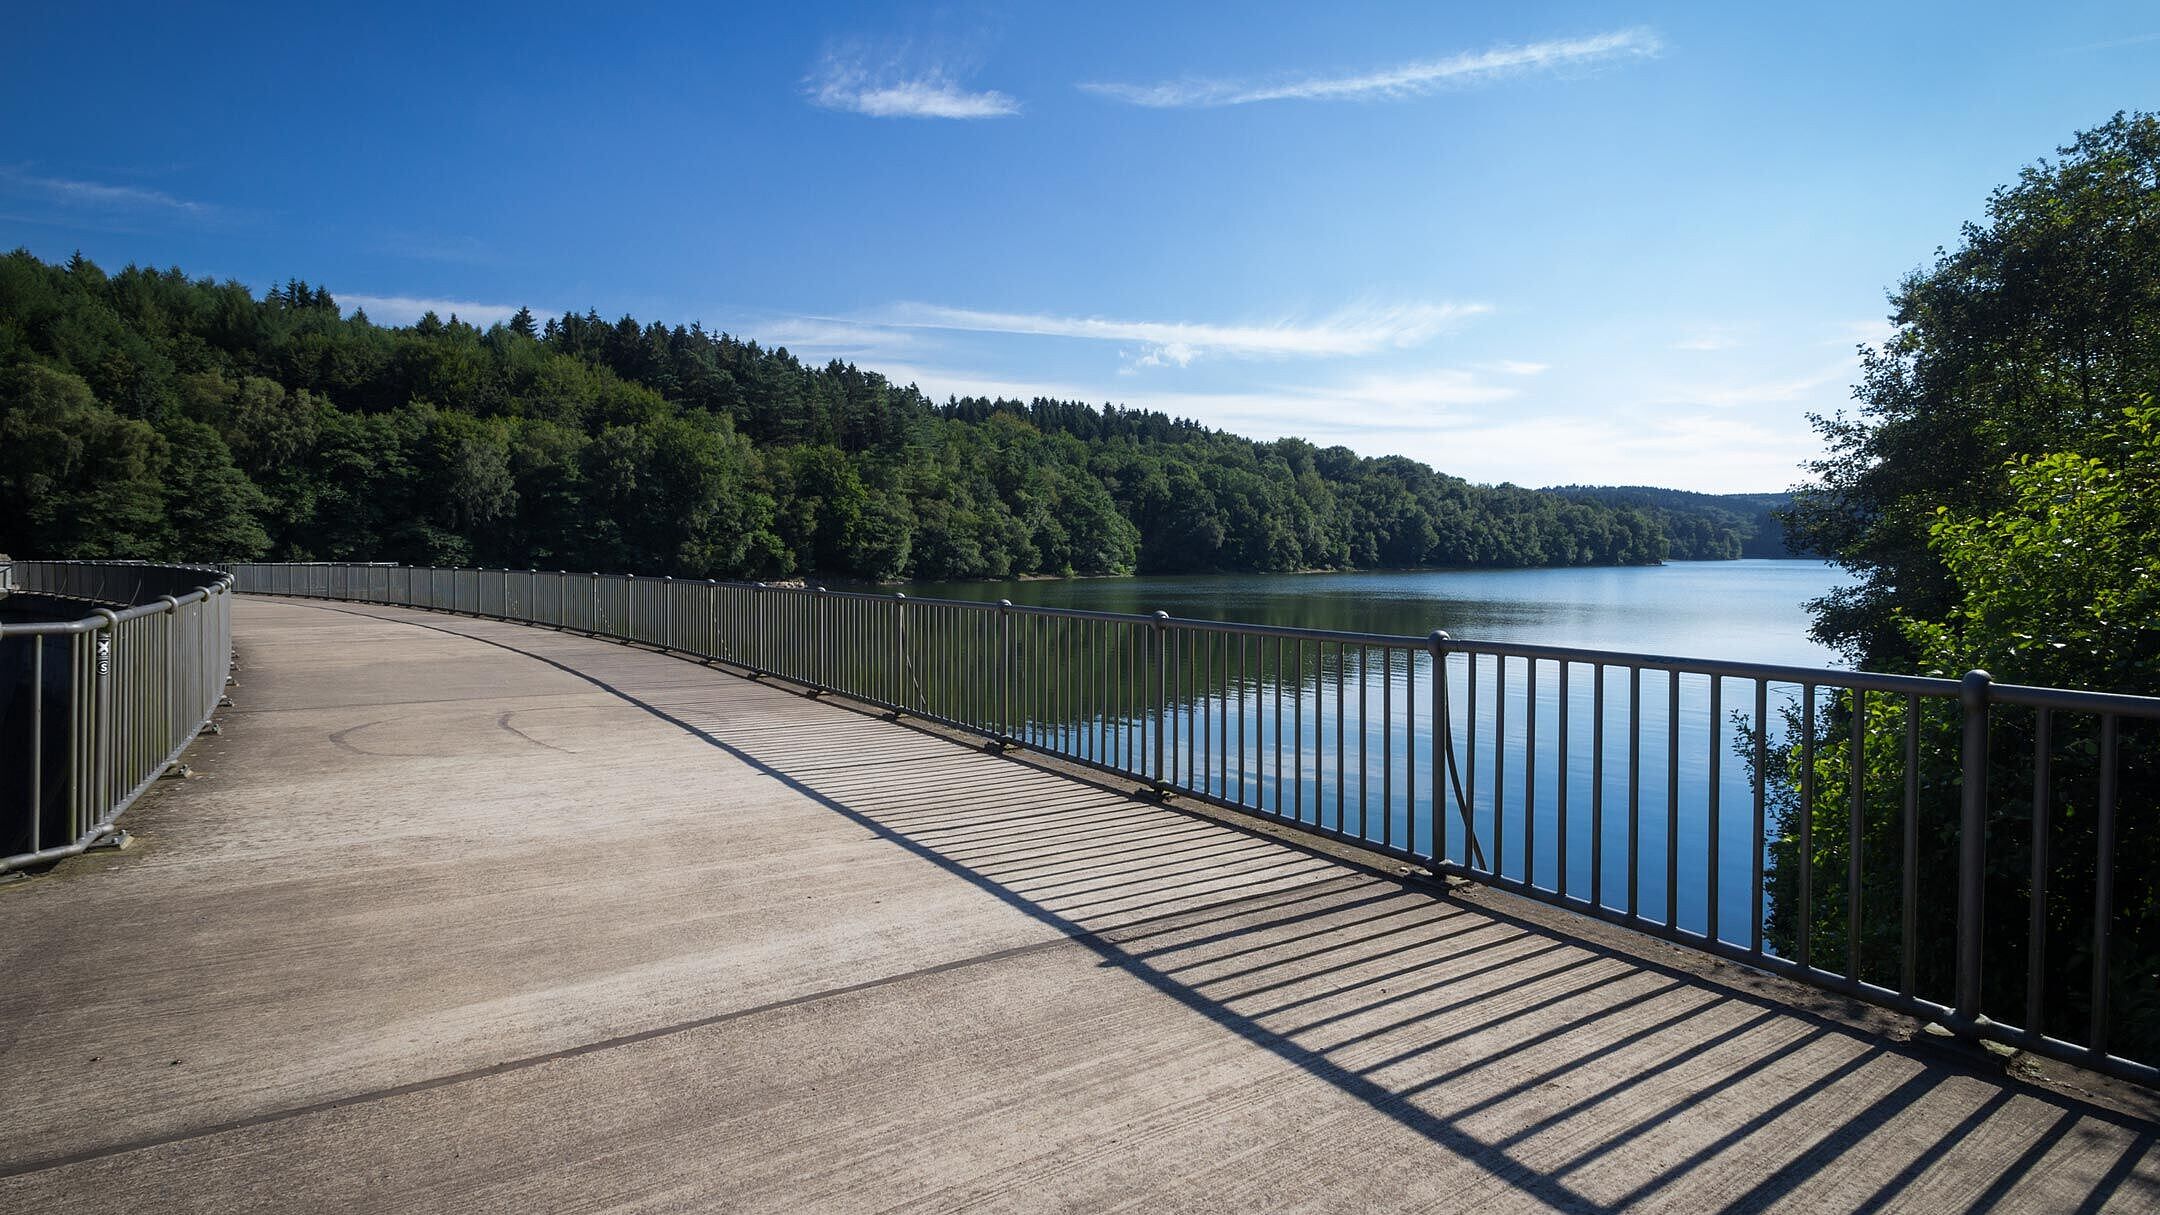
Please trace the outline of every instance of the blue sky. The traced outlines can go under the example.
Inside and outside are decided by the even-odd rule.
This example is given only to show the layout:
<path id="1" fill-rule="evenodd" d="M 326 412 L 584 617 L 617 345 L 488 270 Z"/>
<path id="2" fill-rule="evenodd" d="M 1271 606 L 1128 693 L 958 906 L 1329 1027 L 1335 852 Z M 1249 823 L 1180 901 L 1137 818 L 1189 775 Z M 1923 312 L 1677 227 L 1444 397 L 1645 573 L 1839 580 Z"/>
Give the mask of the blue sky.
<path id="1" fill-rule="evenodd" d="M 1784 488 L 1816 447 L 1804 416 L 1848 401 L 1856 343 L 1884 332 L 1884 291 L 1980 214 L 1988 190 L 2117 109 L 2160 109 L 2160 9 L 2149 3 L 1870 5 L 1094 5 L 448 7 L 20 5 L 0 86 L 0 244 L 272 285 L 293 276 L 324 284 L 380 321 L 408 321 L 427 305 L 486 322 L 521 305 L 704 325 L 873 368 L 933 393 L 1045 394 L 1158 408 L 1258 437 L 1288 434 L 1414 457 L 1478 481 L 1648 483 L 1716 491 Z"/>

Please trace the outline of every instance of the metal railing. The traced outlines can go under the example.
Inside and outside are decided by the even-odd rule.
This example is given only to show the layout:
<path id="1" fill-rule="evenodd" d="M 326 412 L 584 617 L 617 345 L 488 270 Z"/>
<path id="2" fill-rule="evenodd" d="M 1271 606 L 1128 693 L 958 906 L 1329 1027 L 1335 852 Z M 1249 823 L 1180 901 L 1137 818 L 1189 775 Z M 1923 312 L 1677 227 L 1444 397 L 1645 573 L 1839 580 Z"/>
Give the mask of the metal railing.
<path id="1" fill-rule="evenodd" d="M 231 669 L 230 575 L 210 568 L 113 562 L 17 561 L 13 563 L 13 593 L 77 602 L 87 613 L 72 620 L 0 624 L 0 874 L 81 853 L 118 833 L 117 820 L 210 723 Z"/>
<path id="2" fill-rule="evenodd" d="M 2153 845 L 2160 698 L 1994 684 L 1981 671 L 1953 680 L 1453 639 L 1441 631 L 1419 638 L 787 587 L 580 573 L 317 564 L 232 566 L 239 590 L 419 607 L 485 616 L 642 643 L 777 678 L 1143 782 L 1156 790 L 1260 815 L 2011 1045 L 2146 1083 L 2160 1082 L 2160 873 L 2118 859 L 2125 841 Z"/>

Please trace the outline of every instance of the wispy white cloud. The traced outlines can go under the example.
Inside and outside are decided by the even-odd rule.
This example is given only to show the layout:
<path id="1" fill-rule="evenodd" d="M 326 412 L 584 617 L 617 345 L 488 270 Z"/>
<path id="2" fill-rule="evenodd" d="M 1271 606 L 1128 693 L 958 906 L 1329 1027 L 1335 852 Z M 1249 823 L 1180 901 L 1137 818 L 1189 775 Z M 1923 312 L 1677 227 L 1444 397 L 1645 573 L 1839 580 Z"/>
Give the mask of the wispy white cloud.
<path id="1" fill-rule="evenodd" d="M 2080 53 L 2109 50 L 2148 44 L 2160 40 L 2160 32 L 2153 32 L 2061 48 L 2059 53 Z"/>
<path id="2" fill-rule="evenodd" d="M 1501 360 L 1496 363 L 1488 365 L 1493 369 L 1509 375 L 1520 376 L 1532 376 L 1541 374 L 1550 369 L 1550 365 L 1545 363 L 1519 360 Z"/>
<path id="3" fill-rule="evenodd" d="M 984 119 L 1017 115 L 1021 107 L 1013 97 L 995 90 L 970 90 L 955 82 L 941 65 L 908 73 L 890 65 L 873 69 L 859 56 L 828 54 L 817 70 L 804 80 L 805 90 L 813 103 L 825 108 L 884 118 Z"/>
<path id="4" fill-rule="evenodd" d="M 1840 361 L 1812 372 L 1769 379 L 1674 386 L 1652 391 L 1649 395 L 1657 403 L 1727 409 L 1776 405 L 1808 400 L 1837 385 L 1851 383 L 1855 366 L 1849 359 Z"/>
<path id="5" fill-rule="evenodd" d="M 1783 489 L 1799 477 L 1798 462 L 1814 449 L 1798 417 L 1638 406 L 1588 416 L 1554 412 L 1526 396 L 1521 383 L 1461 369 L 1358 375 L 1335 381 L 1244 391 L 1156 391 L 1126 383 L 1109 395 L 1098 384 L 1016 379 L 993 373 L 894 362 L 880 367 L 896 383 L 917 385 L 933 399 L 974 396 L 1029 400 L 1037 396 L 1153 409 L 1257 439 L 1297 436 L 1324 446 L 1340 444 L 1366 456 L 1404 455 L 1471 480 L 1526 484 L 1657 484 L 1716 493 Z"/>
<path id="6" fill-rule="evenodd" d="M 914 383 L 933 399 L 975 396 L 1026 400 L 1041 397 L 1098 403 L 1108 401 L 1194 419 L 1256 438 L 1299 436 L 1326 443 L 1341 442 L 1373 456 L 1406 450 L 1401 438 L 1423 436 L 1445 426 L 1465 424 L 1479 407 L 1502 404 L 1520 396 L 1517 386 L 1493 382 L 1471 371 L 1451 368 L 1353 376 L 1341 380 L 1248 391 L 1156 390 L 1130 387 L 1106 397 L 1099 386 L 1052 381 L 1016 380 L 990 373 L 900 363 L 881 368 L 895 383 Z"/>
<path id="7" fill-rule="evenodd" d="M 1830 368 L 1797 376 L 1712 385 L 1683 385 L 1654 394 L 1665 404 L 1698 404 L 1716 409 L 1737 409 L 1741 406 L 1759 406 L 1806 400 L 1837 383 L 1849 383 L 1853 374 L 1852 363 L 1837 363 Z"/>
<path id="8" fill-rule="evenodd" d="M 1591 36 L 1498 47 L 1343 76 L 1311 76 L 1263 82 L 1198 78 L 1146 85 L 1112 82 L 1084 82 L 1079 88 L 1113 99 L 1149 108 L 1216 107 L 1282 100 L 1381 100 L 1419 97 L 1443 88 L 1476 83 L 1517 74 L 1581 66 L 1619 59 L 1655 56 L 1664 46 L 1656 33 L 1643 29 L 1624 29 Z"/>
<path id="9" fill-rule="evenodd" d="M 214 215 L 217 210 L 213 205 L 177 197 L 159 190 L 78 179 L 39 176 L 18 168 L 0 168 L 0 185 L 15 193 L 35 196 L 54 203 L 76 208 L 88 208 L 109 212 L 162 212 L 204 218 Z"/>
<path id="10" fill-rule="evenodd" d="M 1426 303 L 1346 310 L 1317 321 L 1235 325 L 1187 322 L 1140 321 L 1033 313 L 1008 313 L 903 302 L 864 320 L 880 325 L 904 329 L 947 330 L 1140 344 L 1142 351 L 1134 360 L 1139 366 L 1185 366 L 1202 357 L 1220 356 L 1240 358 L 1351 357 L 1422 345 L 1469 316 L 1489 311 L 1487 305 L 1470 303 Z"/>
<path id="11" fill-rule="evenodd" d="M 753 340 L 767 348 L 785 348 L 800 358 L 858 357 L 904 351 L 915 344 L 915 334 L 882 326 L 807 317 L 783 317 L 769 320 L 747 322 L 737 334 L 745 340 Z"/>
<path id="12" fill-rule="evenodd" d="M 392 230 L 382 233 L 373 243 L 374 251 L 390 256 L 412 260 L 460 265 L 480 265 L 503 260 L 487 243 L 468 235 L 439 235 L 403 230 Z"/>
<path id="13" fill-rule="evenodd" d="M 363 308 L 375 324 L 406 325 L 416 322 L 425 314 L 431 311 L 446 322 L 453 314 L 463 322 L 483 327 L 507 320 L 517 312 L 519 305 L 508 305 L 453 299 L 337 293 L 335 299 L 348 312 Z M 547 316 L 546 310 L 534 309 L 536 315 Z"/>
<path id="14" fill-rule="evenodd" d="M 1630 414 L 1623 416 L 1539 416 L 1483 418 L 1435 436 L 1436 461 L 1444 470 L 1483 480 L 1504 480 L 1526 485 L 1593 484 L 1651 484 L 1711 493 L 1776 491 L 1788 487 L 1801 477 L 1800 460 L 1815 450 L 1803 433 L 1726 414 Z"/>

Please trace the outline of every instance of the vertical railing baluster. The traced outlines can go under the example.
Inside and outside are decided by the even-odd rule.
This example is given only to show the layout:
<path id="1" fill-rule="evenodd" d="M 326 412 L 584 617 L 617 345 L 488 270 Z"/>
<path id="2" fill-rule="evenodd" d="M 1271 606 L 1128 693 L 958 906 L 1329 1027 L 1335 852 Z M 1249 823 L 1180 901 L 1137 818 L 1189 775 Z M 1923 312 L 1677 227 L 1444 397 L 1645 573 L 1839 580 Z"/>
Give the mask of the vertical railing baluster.
<path id="1" fill-rule="evenodd" d="M 29 640 L 33 652 L 30 721 L 31 754 L 29 759 L 31 800 L 30 851 L 34 853 L 42 848 L 40 835 L 43 817 L 43 800 L 45 736 L 45 658 L 48 642 L 45 636 L 33 636 Z"/>
<path id="2" fill-rule="evenodd" d="M 1524 807 L 1523 861 L 1525 886 L 1534 889 L 1536 882 L 1536 823 L 1538 811 L 1536 788 L 1537 767 L 1538 693 L 1539 671 L 1537 658 L 1531 657 L 1526 660 L 1525 706 Z"/>
<path id="3" fill-rule="evenodd" d="M 1505 794 L 1507 697 L 1506 690 L 1507 660 L 1505 655 L 1495 655 L 1493 794 L 1493 813 L 1491 871 L 1497 877 L 1504 877 L 1506 799 Z"/>
<path id="4" fill-rule="evenodd" d="M 2112 967 L 2112 931 L 2116 854 L 2118 775 L 2118 719 L 2114 713 L 2102 713 L 2100 720 L 2098 807 L 2096 821 L 2096 855 L 2089 1044 L 2092 1055 L 2104 1058 L 2108 1053 L 2111 1025 Z"/>
<path id="5" fill-rule="evenodd" d="M 1382 645 L 1380 649 L 1382 661 L 1382 726 L 1381 745 L 1383 774 L 1381 807 L 1381 829 L 1383 846 L 1392 846 L 1393 744 L 1393 694 L 1392 647 Z"/>
<path id="6" fill-rule="evenodd" d="M 1203 796 L 1212 796 L 1215 765 L 1215 716 L 1211 711 L 1216 636 L 1211 633 L 1201 633 L 1197 639 L 1199 643 L 1198 672 L 1201 690 L 1197 699 L 1199 726 L 1198 736 L 1199 752 L 1197 787 Z"/>
<path id="7" fill-rule="evenodd" d="M 1360 691 L 1359 706 L 1358 765 L 1358 839 L 1370 839 L 1368 795 L 1369 778 L 1368 737 L 1369 733 L 1368 710 L 1370 695 L 1368 676 L 1369 666 L 1366 647 L 1362 642 L 1359 646 L 1359 681 Z"/>
<path id="8" fill-rule="evenodd" d="M 1166 719 L 1166 705 L 1168 693 L 1167 648 L 1167 612 L 1158 610 L 1153 615 L 1153 627 L 1155 662 L 1155 699 L 1156 705 L 1153 765 L 1154 785 L 1158 793 L 1166 792 L 1165 773 L 1165 740 L 1163 727 Z"/>
<path id="9" fill-rule="evenodd" d="M 1764 948 L 1765 906 L 1766 899 L 1764 861 L 1767 848 L 1766 799 L 1768 776 L 1768 737 L 1767 680 L 1758 677 L 1755 681 L 1754 710 L 1755 727 L 1753 756 L 1751 877 L 1751 952 L 1760 955 Z"/>
<path id="10" fill-rule="evenodd" d="M 1557 707 L 1556 837 L 1555 841 L 1557 866 L 1556 893 L 1563 902 L 1569 897 L 1571 860 L 1568 796 L 1571 780 L 1570 720 L 1572 709 L 1570 682 L 1572 662 L 1564 658 L 1557 662 Z"/>
<path id="11" fill-rule="evenodd" d="M 1253 722 L 1253 738 L 1246 737 L 1246 718 L 1252 718 L 1259 713 L 1259 690 L 1253 690 L 1253 709 L 1247 712 L 1243 702 L 1246 688 L 1246 671 L 1251 664 L 1245 652 L 1251 649 L 1251 639 L 1241 633 L 1238 637 L 1238 804 L 1243 807 L 1248 797 L 1246 747 L 1259 738 L 1259 722 Z"/>
<path id="12" fill-rule="evenodd" d="M 1901 851 L 1901 936 L 1900 995 L 1911 996 L 1915 992 L 1917 963 L 1918 855 L 1919 726 L 1922 703 L 1918 694 L 1907 695 L 1904 749 L 1904 788 Z"/>
<path id="13" fill-rule="evenodd" d="M 2051 806 L 2052 711 L 2043 706 L 2035 709 L 2034 776 L 2032 788 L 2026 1010 L 2024 1029 L 2035 1034 L 2044 1032 L 2048 869 L 2049 865 L 2049 822 Z"/>
<path id="14" fill-rule="evenodd" d="M 1479 694 L 1477 653 L 1472 651 L 1465 654 L 1467 715 L 1466 719 L 1465 780 L 1466 815 L 1469 824 L 1465 831 L 1474 835 L 1477 797 Z M 1470 859 L 1466 840 L 1466 862 Z"/>
<path id="15" fill-rule="evenodd" d="M 1862 978 L 1860 966 L 1860 942 L 1863 912 L 1863 862 L 1865 811 L 1865 784 L 1866 764 L 1865 739 L 1866 691 L 1855 687 L 1850 694 L 1851 721 L 1849 742 L 1850 784 L 1848 820 L 1847 924 L 1846 976 L 1855 979 Z"/>
<path id="16" fill-rule="evenodd" d="M 1293 760 L 1292 783 L 1293 793 L 1292 816 L 1294 821 L 1303 822 L 1304 788 L 1303 670 L 1304 642 L 1300 639 L 1293 642 L 1293 696 L 1292 701 L 1293 741 L 1292 754 Z"/>
<path id="17" fill-rule="evenodd" d="M 1340 835 L 1346 828 L 1346 798 L 1347 776 L 1346 762 L 1347 706 L 1346 692 L 1347 676 L 1347 651 L 1345 643 L 1338 641 L 1336 645 L 1335 702 L 1336 729 L 1335 734 L 1335 829 Z"/>
<path id="18" fill-rule="evenodd" d="M 1801 784 L 1797 848 L 1798 917 L 1799 933 L 1796 943 L 1796 960 L 1803 969 L 1812 967 L 1813 907 L 1813 821 L 1816 799 L 1816 774 L 1815 761 L 1817 684 L 1803 683 L 1802 694 Z"/>
<path id="19" fill-rule="evenodd" d="M 1666 725 L 1667 756 L 1666 779 L 1667 813 L 1665 832 L 1666 855 L 1665 868 L 1665 923 L 1668 928 L 1678 929 L 1680 807 L 1679 802 L 1680 672 L 1674 668 L 1668 672 L 1668 703 Z"/>
<path id="20" fill-rule="evenodd" d="M 1640 821 L 1641 683 L 1641 667 L 1630 665 L 1629 671 L 1628 787 L 1626 835 L 1627 844 L 1626 913 L 1631 920 L 1639 916 Z"/>
<path id="21" fill-rule="evenodd" d="M 1283 639 L 1277 636 L 1274 640 L 1272 662 L 1269 672 L 1273 704 L 1272 732 L 1273 756 L 1271 769 L 1273 813 L 1279 818 L 1283 813 L 1283 760 L 1284 738 L 1283 689 Z M 1262 796 L 1265 803 L 1266 791 L 1264 786 Z"/>
<path id="22" fill-rule="evenodd" d="M 1431 740 L 1429 811 L 1431 826 L 1432 859 L 1437 864 L 1447 861 L 1446 771 L 1453 753 L 1451 725 L 1447 717 L 1445 643 L 1448 639 L 1444 631 L 1434 630 L 1428 637 L 1427 645 L 1432 671 L 1430 727 Z"/>
<path id="23" fill-rule="evenodd" d="M 1722 732 L 1722 676 L 1712 675 L 1709 683 L 1707 781 L 1706 815 L 1708 830 L 1706 846 L 1707 876 L 1705 938 L 1714 943 L 1720 939 L 1720 881 L 1722 830 L 1720 812 L 1723 741 Z"/>
<path id="24" fill-rule="evenodd" d="M 1601 661 L 1593 665 L 1592 757 L 1591 790 L 1592 797 L 1590 826 L 1591 842 L 1591 890 L 1590 901 L 1593 907 L 1603 908 L 1603 879 L 1605 844 L 1603 813 L 1605 786 L 1604 772 L 1606 715 L 1605 678 L 1606 664 Z"/>
<path id="25" fill-rule="evenodd" d="M 1960 692 L 1962 716 L 1961 755 L 1961 792 L 1956 965 L 1956 1014 L 1969 1023 L 1980 1015 L 1985 847 L 1985 821 L 1991 678 L 1986 671 L 1974 670 L 1962 677 Z M 2103 935 L 2105 925 L 2096 925 Z"/>
<path id="26" fill-rule="evenodd" d="M 1405 649 L 1405 762 L 1404 782 L 1405 798 L 1405 838 L 1403 846 L 1406 852 L 1415 856 L 1417 835 L 1416 826 L 1417 776 L 1416 682 L 1417 658 L 1416 651 Z"/>

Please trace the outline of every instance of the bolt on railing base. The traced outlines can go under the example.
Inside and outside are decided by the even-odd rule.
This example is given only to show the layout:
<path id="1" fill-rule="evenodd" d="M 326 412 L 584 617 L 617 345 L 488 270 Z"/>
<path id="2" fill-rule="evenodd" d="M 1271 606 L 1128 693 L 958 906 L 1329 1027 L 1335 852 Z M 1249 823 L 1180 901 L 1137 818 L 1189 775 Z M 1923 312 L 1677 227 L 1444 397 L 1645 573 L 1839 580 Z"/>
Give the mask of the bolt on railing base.
<path id="1" fill-rule="evenodd" d="M 1948 1016 L 1922 1023 L 1918 1036 L 1942 1047 L 1953 1049 L 1977 1061 L 1985 1057 L 2008 1064 L 2022 1056 L 2030 1060 L 2042 1058 L 2012 1043 L 2002 1041 L 1986 1032 L 1997 1025 L 1984 1016 L 1972 1019 Z"/>

